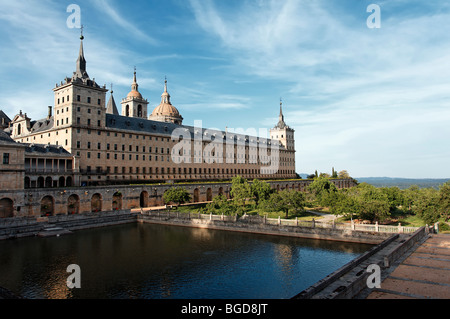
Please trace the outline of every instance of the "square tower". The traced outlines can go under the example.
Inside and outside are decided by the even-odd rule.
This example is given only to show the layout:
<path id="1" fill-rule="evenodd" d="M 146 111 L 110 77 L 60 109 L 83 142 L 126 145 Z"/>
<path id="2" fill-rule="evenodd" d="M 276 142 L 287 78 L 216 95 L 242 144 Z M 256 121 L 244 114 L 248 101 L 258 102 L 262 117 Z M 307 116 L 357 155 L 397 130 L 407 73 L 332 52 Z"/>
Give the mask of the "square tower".
<path id="1" fill-rule="evenodd" d="M 285 149 L 291 151 L 295 151 L 295 140 L 294 136 L 295 130 L 291 128 L 285 123 L 282 108 L 282 103 L 280 100 L 280 108 L 279 121 L 275 127 L 270 130 L 270 135 L 271 139 L 280 141 L 279 142 L 283 145 Z"/>
<path id="2" fill-rule="evenodd" d="M 122 107 L 122 116 L 142 118 L 146 119 L 147 115 L 148 101 L 144 99 L 138 89 L 138 84 L 136 78 L 136 70 L 135 68 L 133 82 L 131 88 L 132 88 L 127 97 L 123 99 L 121 103 Z"/>

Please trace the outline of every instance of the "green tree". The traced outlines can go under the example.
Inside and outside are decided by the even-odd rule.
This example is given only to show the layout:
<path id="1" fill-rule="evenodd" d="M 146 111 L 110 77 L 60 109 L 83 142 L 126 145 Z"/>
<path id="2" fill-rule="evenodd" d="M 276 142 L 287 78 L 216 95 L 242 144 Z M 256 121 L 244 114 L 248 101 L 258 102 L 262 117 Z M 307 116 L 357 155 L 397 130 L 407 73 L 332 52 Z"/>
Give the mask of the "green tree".
<path id="1" fill-rule="evenodd" d="M 360 213 L 360 218 L 364 219 L 381 221 L 385 220 L 386 218 L 390 216 L 390 211 L 389 200 L 387 196 L 378 188 L 372 185 L 365 183 L 361 183 L 355 188 L 358 194 L 358 198 Z"/>
<path id="2" fill-rule="evenodd" d="M 305 201 L 305 197 L 303 193 L 298 191 L 285 189 L 279 192 L 272 193 L 268 199 L 262 202 L 265 210 L 269 210 L 275 212 L 281 211 L 285 213 L 285 218 L 288 218 L 290 212 L 299 212 L 304 211 Z"/>
<path id="3" fill-rule="evenodd" d="M 419 191 L 418 197 L 415 202 L 414 210 L 418 217 L 422 219 L 426 224 L 432 224 L 438 221 L 441 215 L 440 212 L 441 207 L 440 206 L 440 195 L 438 191 L 432 188 L 424 188 Z"/>
<path id="4" fill-rule="evenodd" d="M 447 222 L 450 218 L 450 182 L 448 182 L 440 186 L 439 193 L 439 204 L 441 211 L 441 215 Z"/>
<path id="5" fill-rule="evenodd" d="M 331 177 L 335 179 L 336 178 L 338 178 L 338 174 L 335 170 L 333 166 L 332 171 Z"/>
<path id="6" fill-rule="evenodd" d="M 345 170 L 343 170 L 338 173 L 338 178 L 346 179 L 350 178 L 350 177 L 349 173 Z"/>
<path id="7" fill-rule="evenodd" d="M 419 189 L 418 185 L 412 185 L 407 189 L 403 190 L 403 197 L 404 201 L 403 205 L 408 208 L 409 211 L 412 211 L 412 209 L 419 195 Z"/>
<path id="8" fill-rule="evenodd" d="M 216 196 L 215 196 L 212 201 L 211 203 L 207 204 L 206 208 L 207 212 L 208 212 L 215 214 L 233 215 L 236 211 L 236 207 L 233 201 L 229 201 L 224 195 L 220 194 Z"/>
<path id="9" fill-rule="evenodd" d="M 334 214 L 339 216 L 343 216 L 349 218 L 358 218 L 361 210 L 360 207 L 360 202 L 357 195 L 359 195 L 354 190 L 350 189 L 343 189 L 336 192 L 333 199 L 332 203 L 330 207 L 330 212 Z"/>
<path id="10" fill-rule="evenodd" d="M 330 206 L 334 198 L 335 192 L 337 192 L 337 187 L 327 178 L 322 176 L 317 178 L 307 187 L 308 191 L 312 193 L 314 196 L 316 203 L 321 206 Z"/>
<path id="11" fill-rule="evenodd" d="M 190 194 L 183 188 L 181 187 L 171 187 L 164 193 L 163 198 L 163 199 L 166 204 L 170 203 L 174 203 L 178 206 L 186 202 L 189 202 L 191 198 Z"/>
<path id="12" fill-rule="evenodd" d="M 389 204 L 390 210 L 391 213 L 395 211 L 397 207 L 402 206 L 405 201 L 404 193 L 397 187 L 383 187 L 379 189 L 381 190 L 381 192 L 386 195 Z"/>
<path id="13" fill-rule="evenodd" d="M 257 207 L 258 203 L 259 204 L 260 200 L 264 200 L 268 199 L 272 191 L 270 184 L 267 183 L 263 181 L 257 180 L 259 179 L 254 179 L 251 185 L 251 194 L 254 198 Z"/>
<path id="14" fill-rule="evenodd" d="M 232 179 L 232 184 L 231 188 L 230 193 L 237 205 L 241 207 L 242 209 L 245 204 L 245 200 L 251 197 L 252 196 L 251 192 L 251 188 L 246 179 L 245 179 L 240 176 L 237 176 Z"/>

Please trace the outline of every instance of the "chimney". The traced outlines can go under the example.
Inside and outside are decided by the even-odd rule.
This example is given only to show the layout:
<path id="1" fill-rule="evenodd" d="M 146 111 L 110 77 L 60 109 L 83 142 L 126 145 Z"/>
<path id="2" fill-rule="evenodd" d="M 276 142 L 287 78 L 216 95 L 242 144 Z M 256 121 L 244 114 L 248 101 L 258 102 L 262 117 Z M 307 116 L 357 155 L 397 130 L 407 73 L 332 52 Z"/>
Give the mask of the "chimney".
<path id="1" fill-rule="evenodd" d="M 48 106 L 48 118 L 49 120 L 52 116 L 52 106 Z"/>

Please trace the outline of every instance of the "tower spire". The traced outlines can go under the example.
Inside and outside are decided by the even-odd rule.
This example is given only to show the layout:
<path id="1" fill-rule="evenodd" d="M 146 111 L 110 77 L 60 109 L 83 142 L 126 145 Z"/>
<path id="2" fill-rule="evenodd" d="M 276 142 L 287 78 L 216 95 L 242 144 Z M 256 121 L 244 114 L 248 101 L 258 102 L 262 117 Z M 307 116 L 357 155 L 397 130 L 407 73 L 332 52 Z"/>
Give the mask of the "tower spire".
<path id="1" fill-rule="evenodd" d="M 284 117 L 282 107 L 282 100 L 280 97 L 280 106 L 279 121 L 276 127 L 281 128 L 285 128 L 287 126 L 284 120 Z"/>
<path id="2" fill-rule="evenodd" d="M 171 104 L 170 99 L 170 94 L 168 93 L 167 86 L 167 78 L 165 75 L 165 82 L 164 91 L 161 97 L 162 99 L 161 98 L 161 103 L 164 103 Z"/>
<path id="3" fill-rule="evenodd" d="M 280 98 L 280 116 L 279 114 L 280 120 L 283 120 L 284 122 L 284 117 L 282 109 L 282 98 Z"/>
<path id="4" fill-rule="evenodd" d="M 136 65 L 134 68 L 134 73 L 132 87 L 132 91 L 134 91 L 138 92 L 138 86 L 136 72 Z"/>
<path id="5" fill-rule="evenodd" d="M 115 115 L 119 115 L 118 111 L 113 95 L 113 85 L 111 82 L 111 95 L 107 105 L 107 108 L 106 113 Z"/>
<path id="6" fill-rule="evenodd" d="M 84 56 L 83 39 L 84 41 L 83 30 L 83 26 L 81 26 L 80 45 L 79 54 L 76 65 L 76 69 L 75 76 L 78 78 L 89 78 L 89 77 L 86 71 L 86 61 Z"/>

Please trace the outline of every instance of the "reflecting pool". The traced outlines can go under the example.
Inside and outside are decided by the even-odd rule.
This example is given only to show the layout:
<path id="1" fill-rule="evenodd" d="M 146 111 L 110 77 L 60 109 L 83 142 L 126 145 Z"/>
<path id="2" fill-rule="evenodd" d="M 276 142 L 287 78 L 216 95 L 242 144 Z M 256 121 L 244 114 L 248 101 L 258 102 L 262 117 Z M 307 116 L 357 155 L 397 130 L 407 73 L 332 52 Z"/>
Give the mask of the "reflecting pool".
<path id="1" fill-rule="evenodd" d="M 133 223 L 124 225 L 79 231 L 62 237 L 41 238 L 37 237 L 0 241 L 0 285 L 26 298 L 39 299 L 269 299 L 281 299 L 290 298 L 373 247 L 369 245 L 252 234 L 214 230 Z M 68 289 L 67 278 L 72 274 L 67 272 L 67 267 L 72 264 L 79 264 L 81 288 Z"/>

